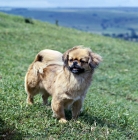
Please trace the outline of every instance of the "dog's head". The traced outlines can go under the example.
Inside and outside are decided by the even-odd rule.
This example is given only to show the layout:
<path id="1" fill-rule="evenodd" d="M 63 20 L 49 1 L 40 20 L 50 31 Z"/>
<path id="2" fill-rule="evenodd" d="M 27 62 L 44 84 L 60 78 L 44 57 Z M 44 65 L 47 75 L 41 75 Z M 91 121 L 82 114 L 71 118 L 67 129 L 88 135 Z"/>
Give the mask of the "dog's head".
<path id="1" fill-rule="evenodd" d="M 81 46 L 76 46 L 78 47 L 72 47 L 74 48 L 70 49 L 64 53 L 62 58 L 63 58 L 64 65 L 73 73 L 76 74 L 84 73 L 86 71 L 90 70 L 94 70 L 99 64 L 102 60 L 101 56 L 97 54 L 92 52 L 90 49 L 86 48 L 82 48 Z"/>

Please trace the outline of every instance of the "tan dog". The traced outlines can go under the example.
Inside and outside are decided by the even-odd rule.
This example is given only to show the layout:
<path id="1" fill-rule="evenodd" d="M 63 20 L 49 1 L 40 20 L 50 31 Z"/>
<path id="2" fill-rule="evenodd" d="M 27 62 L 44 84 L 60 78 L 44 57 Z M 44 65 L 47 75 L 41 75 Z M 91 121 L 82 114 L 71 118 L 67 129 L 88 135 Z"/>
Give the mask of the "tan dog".
<path id="1" fill-rule="evenodd" d="M 44 104 L 46 104 L 47 100 L 50 95 L 52 96 L 52 100 L 51 105 L 53 112 L 54 116 L 58 118 L 60 122 L 65 122 L 67 121 L 65 117 L 64 109 L 69 108 L 71 107 L 72 111 L 72 118 L 75 119 L 77 118 L 81 110 L 83 102 L 84 99 L 87 91 L 91 83 L 94 70 L 98 65 L 102 59 L 100 55 L 93 53 L 90 49 L 77 46 L 79 47 L 74 47 L 71 49 L 67 51 L 63 55 L 59 52 L 55 51 L 48 52 L 47 50 L 43 51 L 40 52 L 36 57 L 34 61 L 30 66 L 26 75 L 25 80 L 25 85 L 26 91 L 28 95 L 27 100 L 28 103 L 31 104 L 33 103 L 33 97 L 40 92 L 42 93 L 42 96 Z M 62 60 L 60 59 L 63 59 L 64 65 L 62 64 Z M 52 54 L 53 52 L 54 56 Z"/>
<path id="2" fill-rule="evenodd" d="M 43 100 L 43 104 L 47 104 L 47 100 L 45 96 L 47 96 L 42 92 L 45 92 L 40 90 L 43 90 L 39 88 L 40 84 L 39 86 L 40 78 L 40 73 L 43 74 L 43 69 L 47 67 L 45 66 L 51 65 L 49 64 L 53 64 L 62 65 L 63 67 L 63 63 L 62 58 L 63 54 L 59 52 L 54 50 L 50 50 L 46 49 L 47 50 L 43 50 L 39 52 L 36 56 L 34 61 L 33 62 L 29 67 L 25 77 L 25 89 L 28 95 L 27 99 L 27 103 L 29 104 L 33 104 L 34 100 L 33 101 L 33 97 L 41 91 Z"/>

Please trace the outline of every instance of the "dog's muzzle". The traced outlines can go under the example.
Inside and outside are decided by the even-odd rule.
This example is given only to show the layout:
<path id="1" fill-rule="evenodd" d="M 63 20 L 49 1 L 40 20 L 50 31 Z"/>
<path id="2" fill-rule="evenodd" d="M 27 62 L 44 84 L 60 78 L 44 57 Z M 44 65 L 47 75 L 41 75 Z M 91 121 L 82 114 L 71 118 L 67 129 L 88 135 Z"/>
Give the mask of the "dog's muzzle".
<path id="1" fill-rule="evenodd" d="M 73 65 L 69 67 L 69 69 L 72 73 L 77 74 L 83 73 L 85 71 L 83 67 L 82 69 L 81 67 L 76 64 L 78 63 L 73 63 Z"/>

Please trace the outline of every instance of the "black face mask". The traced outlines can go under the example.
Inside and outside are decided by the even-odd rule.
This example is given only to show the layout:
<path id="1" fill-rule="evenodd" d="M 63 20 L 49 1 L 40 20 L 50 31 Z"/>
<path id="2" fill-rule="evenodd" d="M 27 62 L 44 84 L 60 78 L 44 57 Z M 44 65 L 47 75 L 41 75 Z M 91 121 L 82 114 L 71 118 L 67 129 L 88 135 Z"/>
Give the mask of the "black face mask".
<path id="1" fill-rule="evenodd" d="M 84 72 L 85 71 L 84 68 L 79 67 L 81 66 L 76 65 L 72 65 L 72 66 L 68 68 L 72 73 L 76 74 L 80 74 Z"/>

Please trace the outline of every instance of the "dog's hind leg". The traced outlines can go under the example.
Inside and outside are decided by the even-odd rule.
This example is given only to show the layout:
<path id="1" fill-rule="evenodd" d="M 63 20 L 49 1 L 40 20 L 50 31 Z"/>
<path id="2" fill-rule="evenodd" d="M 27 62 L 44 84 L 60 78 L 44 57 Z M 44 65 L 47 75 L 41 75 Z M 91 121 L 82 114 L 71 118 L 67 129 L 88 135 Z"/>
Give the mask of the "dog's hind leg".
<path id="1" fill-rule="evenodd" d="M 34 102 L 33 98 L 34 98 L 35 95 L 39 93 L 39 87 L 37 86 L 39 81 L 39 79 L 38 75 L 35 74 L 33 68 L 32 69 L 33 65 L 32 64 L 29 68 L 27 74 L 26 72 L 25 81 L 25 90 L 27 94 L 27 103 L 29 104 L 33 104 Z"/>
<path id="2" fill-rule="evenodd" d="M 27 104 L 28 104 L 32 105 L 34 102 L 34 96 L 39 93 L 39 89 L 35 88 L 32 88 L 28 87 L 26 93 L 27 91 Z"/>
<path id="3" fill-rule="evenodd" d="M 32 105 L 34 102 L 34 96 L 39 93 L 39 89 L 36 87 L 35 86 L 35 85 L 32 79 L 28 79 L 30 80 L 26 79 L 28 78 L 26 75 L 25 80 L 25 90 L 27 94 L 27 104 L 28 104 Z M 32 83 L 33 83 L 33 84 L 32 85 Z"/>
<path id="4" fill-rule="evenodd" d="M 48 98 L 50 95 L 45 91 L 42 92 L 43 105 L 47 105 L 48 103 Z"/>

